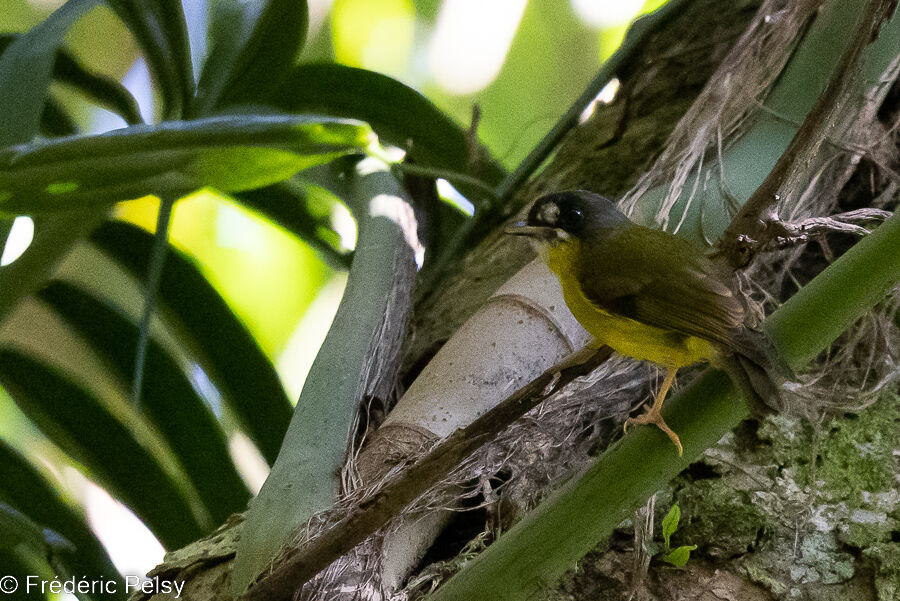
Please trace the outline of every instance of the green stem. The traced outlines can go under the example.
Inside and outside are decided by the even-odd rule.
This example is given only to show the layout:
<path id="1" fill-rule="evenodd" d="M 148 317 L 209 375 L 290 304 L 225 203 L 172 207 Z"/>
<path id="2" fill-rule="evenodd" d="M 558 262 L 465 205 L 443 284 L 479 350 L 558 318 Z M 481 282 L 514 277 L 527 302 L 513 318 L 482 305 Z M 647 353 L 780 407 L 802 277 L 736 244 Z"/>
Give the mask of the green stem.
<path id="1" fill-rule="evenodd" d="M 399 340 L 410 304 L 411 287 L 415 272 L 413 252 L 408 242 L 412 220 L 404 220 L 407 211 L 411 213 L 404 191 L 391 173 L 388 165 L 370 157 L 358 163 L 350 178 L 349 202 L 359 224 L 359 239 L 344 294 L 335 317 L 306 380 L 277 459 L 267 480 L 248 510 L 232 576 L 235 596 L 241 594 L 254 579 L 269 566 L 284 544 L 314 515 L 331 507 L 335 500 L 341 484 L 340 471 L 345 460 L 358 409 L 363 398 L 375 396 L 375 378 L 382 377 L 392 341 Z"/>
<path id="2" fill-rule="evenodd" d="M 900 214 L 895 213 L 871 234 L 862 239 L 849 251 L 800 290 L 768 318 L 766 327 L 779 351 L 793 367 L 799 368 L 813 359 L 856 321 L 862 314 L 861 308 L 867 310 L 886 296 L 891 288 L 900 280 Z"/>
<path id="3" fill-rule="evenodd" d="M 494 188 L 481 179 L 462 173 L 446 169 L 426 166 L 420 166 L 415 164 L 403 162 L 392 163 L 392 169 L 402 172 L 434 179 L 441 178 L 446 180 L 454 184 L 464 184 L 480 190 L 484 193 L 487 198 L 496 199 Z"/>
<path id="4" fill-rule="evenodd" d="M 162 197 L 160 201 L 149 269 L 144 292 L 144 302 L 139 329 L 139 334 L 135 356 L 135 365 L 132 384 L 132 400 L 136 408 L 140 410 L 146 359 L 152 318 L 155 309 L 160 280 L 168 246 L 170 223 L 174 202 L 172 198 Z"/>
<path id="5" fill-rule="evenodd" d="M 748 408 L 723 372 L 711 369 L 666 403 L 664 418 L 679 433 L 684 444 L 684 457 L 678 457 L 665 435 L 655 428 L 640 428 L 624 437 L 598 460 L 556 492 L 433 594 L 427 601 L 519 600 L 532 597 L 551 584 L 618 526 L 636 508 L 748 416 Z M 851 323 L 873 307 L 900 279 L 900 215 L 895 215 L 869 236 L 858 243 L 771 316 L 766 325 L 779 351 L 791 365 L 801 366 L 824 349 Z"/>

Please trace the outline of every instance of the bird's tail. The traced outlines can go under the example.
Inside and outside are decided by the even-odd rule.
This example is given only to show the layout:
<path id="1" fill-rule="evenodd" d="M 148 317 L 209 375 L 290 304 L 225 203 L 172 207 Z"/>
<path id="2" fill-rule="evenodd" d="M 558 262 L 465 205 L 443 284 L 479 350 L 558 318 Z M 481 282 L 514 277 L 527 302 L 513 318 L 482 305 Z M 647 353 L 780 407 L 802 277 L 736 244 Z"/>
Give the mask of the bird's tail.
<path id="1" fill-rule="evenodd" d="M 765 333 L 748 329 L 742 331 L 732 353 L 720 358 L 719 364 L 729 375 L 737 387 L 750 403 L 752 411 L 757 414 L 763 414 L 770 410 L 783 410 L 782 384 L 795 377 L 793 371 L 781 357 Z"/>

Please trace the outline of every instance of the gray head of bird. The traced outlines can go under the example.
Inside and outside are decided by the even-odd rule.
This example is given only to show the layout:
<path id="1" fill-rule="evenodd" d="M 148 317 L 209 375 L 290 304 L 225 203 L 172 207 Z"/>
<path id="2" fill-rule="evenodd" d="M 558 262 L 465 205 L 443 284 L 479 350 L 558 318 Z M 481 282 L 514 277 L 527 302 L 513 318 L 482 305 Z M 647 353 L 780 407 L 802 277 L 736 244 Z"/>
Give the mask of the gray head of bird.
<path id="1" fill-rule="evenodd" d="M 509 225 L 504 231 L 509 234 L 527 236 L 540 243 L 554 245 L 574 238 L 603 237 L 622 226 L 630 223 L 627 217 L 617 209 L 614 203 L 602 195 L 582 190 L 549 193 L 537 199 L 532 206 L 525 221 Z"/>

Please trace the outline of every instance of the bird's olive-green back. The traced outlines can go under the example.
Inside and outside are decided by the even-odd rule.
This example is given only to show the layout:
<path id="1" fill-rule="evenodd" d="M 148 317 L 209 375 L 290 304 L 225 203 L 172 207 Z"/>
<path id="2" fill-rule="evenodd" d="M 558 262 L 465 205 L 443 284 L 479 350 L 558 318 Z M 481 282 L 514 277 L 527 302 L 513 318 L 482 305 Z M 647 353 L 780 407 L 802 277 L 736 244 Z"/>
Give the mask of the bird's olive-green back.
<path id="1" fill-rule="evenodd" d="M 629 223 L 594 237 L 587 231 L 581 239 L 581 254 L 577 268 L 578 278 L 586 297 L 603 310 L 660 328 L 706 339 L 741 352 L 737 334 L 743 325 L 744 307 L 733 290 L 733 276 L 713 262 L 687 241 L 665 232 Z"/>

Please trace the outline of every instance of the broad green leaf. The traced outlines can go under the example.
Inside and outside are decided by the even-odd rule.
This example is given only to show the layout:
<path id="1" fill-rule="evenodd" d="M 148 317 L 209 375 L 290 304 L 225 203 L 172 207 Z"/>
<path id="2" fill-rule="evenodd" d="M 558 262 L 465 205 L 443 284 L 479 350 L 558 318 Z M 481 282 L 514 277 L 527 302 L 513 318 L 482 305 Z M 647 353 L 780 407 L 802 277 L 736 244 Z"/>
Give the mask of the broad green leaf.
<path id="1" fill-rule="evenodd" d="M 196 266 L 180 252 L 170 248 L 164 264 L 157 299 L 157 309 L 175 329 L 179 337 L 192 352 L 223 395 L 223 400 L 270 464 L 274 463 L 291 415 L 292 408 L 273 366 L 246 328 L 228 307 L 223 298 L 207 281 Z M 133 225 L 120 222 L 107 222 L 91 235 L 91 241 L 138 280 L 146 279 L 153 238 L 151 234 Z"/>
<path id="2" fill-rule="evenodd" d="M 67 563 L 74 572 L 87 574 L 118 582 L 118 591 L 111 599 L 124 599 L 122 580 L 108 556 L 104 548 L 86 523 L 84 515 L 64 502 L 54 488 L 23 456 L 0 440 L 0 500 L 23 512 L 34 522 L 57 532 L 75 546 L 77 553 L 67 558 Z"/>
<path id="3" fill-rule="evenodd" d="M 291 113 L 321 113 L 334 116 L 360 119 L 370 124 L 380 137 L 401 148 L 408 149 L 410 156 L 418 165 L 440 168 L 476 176 L 490 186 L 496 186 L 506 173 L 494 160 L 471 160 L 466 133 L 456 122 L 418 92 L 396 80 L 375 72 L 334 64 L 305 64 L 294 68 L 277 91 L 268 98 L 268 104 Z M 466 193 L 467 187 L 461 184 L 460 189 Z M 473 198 L 478 198 L 478 193 L 473 191 Z"/>
<path id="4" fill-rule="evenodd" d="M 697 549 L 697 545 L 689 545 L 687 546 L 681 546 L 673 550 L 662 558 L 664 561 L 676 567 L 681 568 L 688 562 L 691 552 Z"/>
<path id="5" fill-rule="evenodd" d="M 137 124 L 143 122 L 137 104 L 128 90 L 114 80 L 92 73 L 79 63 L 75 57 L 63 49 L 57 49 L 52 71 L 52 78 L 57 81 L 73 87 L 97 104 L 118 114 L 129 124 Z M 0 36 L 0 55 L 19 35 L 17 34 L 5 34 Z M 73 127 L 72 129 L 53 135 L 69 135 L 75 132 Z M 45 115 L 42 121 L 46 120 L 47 105 L 44 109 Z M 48 95 L 47 100 L 48 105 L 51 100 Z"/>
<path id="6" fill-rule="evenodd" d="M 70 0 L 51 14 L 47 19 L 13 41 L 0 56 L 0 146 L 19 144 L 30 141 L 38 132 L 42 110 L 46 98 L 57 49 L 70 27 L 83 15 L 98 4 L 101 0 Z"/>
<path id="7" fill-rule="evenodd" d="M 183 116 L 189 108 L 194 92 L 194 85 L 187 31 L 181 4 L 179 0 L 106 0 L 133 33 L 145 56 L 151 72 L 159 85 L 164 104 L 163 119 L 174 119 Z"/>
<path id="8" fill-rule="evenodd" d="M 134 511 L 148 526 L 166 548 L 177 548 L 195 540 L 208 531 L 208 526 L 203 525 L 180 485 L 172 480 L 157 457 L 137 443 L 130 432 L 96 398 L 69 380 L 59 371 L 15 350 L 0 348 L 0 382 L 21 409 L 41 430 L 47 437 L 87 470 L 88 474 Z"/>
<path id="9" fill-rule="evenodd" d="M 681 513 L 678 504 L 674 504 L 662 521 L 662 532 L 666 549 L 670 549 L 670 537 L 677 530 L 680 520 Z"/>
<path id="10" fill-rule="evenodd" d="M 250 496 L 231 459 L 222 429 L 209 409 L 198 395 L 179 366 L 158 343 L 151 340 L 147 350 L 142 391 L 141 414 L 153 424 L 167 442 L 182 465 L 215 523 L 223 522 L 231 513 L 243 510 Z M 135 351 L 139 328 L 113 308 L 66 282 L 55 281 L 39 292 L 39 297 L 46 302 L 72 326 L 112 368 L 116 376 L 126 385 L 134 372 Z"/>
<path id="11" fill-rule="evenodd" d="M 70 137 L 0 149 L 0 214 L 42 213 L 108 205 L 118 201 L 151 194 L 177 197 L 205 186 L 212 186 L 226 192 L 247 190 L 281 181 L 308 167 L 330 161 L 339 156 L 364 149 L 372 140 L 371 131 L 360 123 L 335 119 L 264 116 L 230 116 L 183 122 L 169 122 L 156 126 L 134 126 L 99 135 Z"/>
<path id="12" fill-rule="evenodd" d="M 294 65 L 305 41 L 308 25 L 308 9 L 306 0 L 268 0 L 264 2 L 241 2 L 237 0 L 223 0 L 215 4 L 211 29 L 212 49 L 201 74 L 198 93 L 198 110 L 209 113 L 214 107 L 257 102 L 275 89 Z"/>

